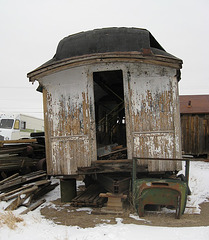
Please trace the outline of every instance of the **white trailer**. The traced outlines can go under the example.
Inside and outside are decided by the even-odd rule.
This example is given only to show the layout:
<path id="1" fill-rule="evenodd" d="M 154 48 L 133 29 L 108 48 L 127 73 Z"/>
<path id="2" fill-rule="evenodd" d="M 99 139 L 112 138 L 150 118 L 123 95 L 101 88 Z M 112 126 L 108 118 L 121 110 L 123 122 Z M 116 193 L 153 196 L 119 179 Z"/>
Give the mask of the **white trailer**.
<path id="1" fill-rule="evenodd" d="M 34 132 L 40 132 L 44 131 L 44 120 L 35 117 L 22 114 L 2 114 L 4 113 L 0 114 L 0 141 L 7 140 L 16 140 L 25 138 L 29 138 L 31 133 Z"/>

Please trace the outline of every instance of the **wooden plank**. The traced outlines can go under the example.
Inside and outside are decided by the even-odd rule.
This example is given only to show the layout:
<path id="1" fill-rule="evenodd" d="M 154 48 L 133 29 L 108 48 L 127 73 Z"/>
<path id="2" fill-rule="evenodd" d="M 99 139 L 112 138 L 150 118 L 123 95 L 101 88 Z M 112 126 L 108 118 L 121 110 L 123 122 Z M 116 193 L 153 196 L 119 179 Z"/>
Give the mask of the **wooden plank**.
<path id="1" fill-rule="evenodd" d="M 45 177 L 46 177 L 46 173 L 38 175 L 37 176 L 29 177 L 26 178 L 26 181 L 30 181 L 38 178 Z"/>
<path id="2" fill-rule="evenodd" d="M 103 159 L 92 162 L 92 165 L 103 164 L 108 164 L 123 163 L 131 163 L 132 161 L 132 159 L 124 159 L 110 160 L 101 160 Z"/>
<path id="3" fill-rule="evenodd" d="M 0 154 L 8 154 L 21 153 L 28 148 L 26 147 L 19 147 L 19 149 L 16 145 L 12 148 L 5 148 L 7 149 L 3 148 L 0 148 Z"/>
<path id="4" fill-rule="evenodd" d="M 8 181 L 17 177 L 18 175 L 19 177 L 19 173 L 15 173 L 17 174 L 14 174 L 11 176 L 1 181 L 0 180 L 0 184 L 2 184 Z"/>
<path id="5" fill-rule="evenodd" d="M 5 197 L 16 193 L 20 191 L 30 187 L 30 185 L 26 185 L 28 186 L 24 186 L 16 189 L 8 192 L 0 195 L 0 200 L 5 200 Z"/>
<path id="6" fill-rule="evenodd" d="M 20 176 L 14 179 L 13 179 L 9 182 L 2 185 L 0 185 L 0 191 L 8 189 L 8 188 L 16 186 L 20 184 L 24 184 L 25 183 L 42 177 L 46 177 L 46 175 L 45 171 L 39 170 L 41 171 L 34 172 L 26 175 Z"/>
<path id="7" fill-rule="evenodd" d="M 29 195 L 28 198 L 25 199 L 25 201 L 21 204 L 21 206 L 29 207 L 31 204 L 33 198 L 34 193 L 30 194 Z M 27 201 L 26 201 L 27 200 Z"/>
<path id="8" fill-rule="evenodd" d="M 100 158 L 104 157 L 114 154 L 124 151 L 127 151 L 127 148 L 124 148 L 110 152 L 106 154 L 104 154 L 98 157 L 102 157 Z"/>
<path id="9" fill-rule="evenodd" d="M 23 178 L 17 178 L 19 179 L 14 179 L 14 181 L 6 184 L 1 185 L 0 187 L 0 191 L 5 190 L 11 187 L 21 184 L 23 182 L 22 179 Z"/>
<path id="10" fill-rule="evenodd" d="M 100 193 L 99 196 L 104 198 L 108 197 L 109 198 L 115 198 L 126 199 L 127 197 L 127 195 L 125 194 L 116 194 L 110 193 L 106 192 L 108 193 Z"/>
<path id="11" fill-rule="evenodd" d="M 17 198 L 5 209 L 6 211 L 10 210 L 11 211 L 17 209 L 32 193 L 38 189 L 38 187 L 36 186 L 31 187 L 33 188 L 27 189 L 25 190 L 20 193 L 19 194 Z M 24 195 L 24 197 L 21 197 L 21 195 Z"/>
<path id="12" fill-rule="evenodd" d="M 41 174 L 46 173 L 46 171 L 41 170 L 37 170 L 39 171 L 32 172 L 23 176 L 27 177 L 34 176 Z"/>
<path id="13" fill-rule="evenodd" d="M 47 170 L 48 174 L 51 173 L 52 173 L 53 166 L 52 162 L 51 145 L 51 138 L 50 140 L 51 134 L 51 130 L 50 119 L 48 111 L 47 96 L 47 91 L 43 86 L 42 94 L 43 92 L 43 101 L 44 119 L 45 137 L 45 141 L 46 143 L 45 148 L 46 154 Z"/>
<path id="14" fill-rule="evenodd" d="M 92 162 L 92 165 L 107 164 L 124 163 L 132 163 L 132 159 L 120 159 L 116 160 L 99 160 Z M 156 161 L 160 160 L 169 161 L 184 161 L 188 159 L 183 158 L 161 158 L 157 157 L 159 158 L 145 157 L 138 157 L 135 159 L 144 160 L 151 160 Z M 193 161 L 195 160 L 192 160 L 192 155 L 190 161 Z"/>
<path id="15" fill-rule="evenodd" d="M 42 181 L 35 182 L 22 187 L 9 192 L 4 194 L 0 196 L 0 200 L 1 198 L 2 200 L 7 201 L 12 199 L 18 196 L 20 191 L 31 187 L 36 186 L 38 187 L 42 185 L 50 184 L 52 182 L 49 180 L 40 180 Z M 25 193 L 20 193 L 23 194 Z"/>
<path id="16" fill-rule="evenodd" d="M 21 143 L 35 143 L 38 141 L 35 139 L 21 139 L 17 140 L 10 140 L 0 141 L 0 146 L 4 146 L 2 145 L 6 144 Z"/>
<path id="17" fill-rule="evenodd" d="M 101 185 L 95 184 L 91 184 L 87 189 L 72 200 L 72 205 L 75 206 L 103 206 L 105 199 L 100 200 L 99 193 L 105 189 L 103 189 L 99 186 Z"/>
<path id="18" fill-rule="evenodd" d="M 24 157 L 16 155 L 0 155 L 0 169 L 1 171 L 8 170 L 14 170 L 22 168 L 26 166 L 35 166 L 39 160 L 40 159 L 33 159 L 28 157 Z"/>
<path id="19" fill-rule="evenodd" d="M 37 199 L 38 199 L 49 192 L 56 188 L 59 184 L 60 183 L 56 183 L 52 184 L 49 183 L 42 186 L 39 186 L 38 190 L 36 192 L 35 191 L 32 199 L 33 201 Z"/>
<path id="20" fill-rule="evenodd" d="M 33 184 L 36 186 L 44 185 L 48 183 L 51 183 L 51 181 L 46 179 L 38 181 L 37 181 Z"/>
<path id="21" fill-rule="evenodd" d="M 21 214 L 20 212 L 21 215 L 26 214 L 30 211 L 32 211 L 39 207 L 41 205 L 45 202 L 47 201 L 44 199 L 42 199 L 38 201 L 27 209 L 22 212 Z"/>

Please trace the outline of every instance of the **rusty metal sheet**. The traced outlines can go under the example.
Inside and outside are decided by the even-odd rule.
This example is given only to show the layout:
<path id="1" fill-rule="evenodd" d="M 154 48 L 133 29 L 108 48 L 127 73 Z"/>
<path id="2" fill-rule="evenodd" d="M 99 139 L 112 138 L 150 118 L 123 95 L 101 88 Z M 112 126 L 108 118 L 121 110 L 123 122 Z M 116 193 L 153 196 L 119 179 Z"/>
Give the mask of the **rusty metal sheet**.
<path id="1" fill-rule="evenodd" d="M 187 196 L 187 183 L 176 179 L 156 179 L 152 178 L 148 179 L 144 178 L 145 179 L 139 179 L 135 181 L 134 190 L 134 202 L 140 217 L 144 215 L 144 207 L 147 205 L 171 206 L 173 206 L 176 208 L 176 218 L 180 218 L 180 217 L 184 212 L 186 204 Z"/>

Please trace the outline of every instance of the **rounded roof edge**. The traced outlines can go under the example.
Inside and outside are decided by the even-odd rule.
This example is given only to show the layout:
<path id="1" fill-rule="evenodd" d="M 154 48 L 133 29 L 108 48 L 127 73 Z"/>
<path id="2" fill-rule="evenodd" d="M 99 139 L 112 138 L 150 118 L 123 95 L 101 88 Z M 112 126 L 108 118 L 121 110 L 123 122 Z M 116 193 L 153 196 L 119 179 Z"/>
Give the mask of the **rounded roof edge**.
<path id="1" fill-rule="evenodd" d="M 109 28 L 104 28 L 86 31 L 70 35 L 62 39 L 59 43 L 55 54 L 53 58 L 43 64 L 31 72 L 27 74 L 31 81 L 38 75 L 42 72 L 46 72 L 52 69 L 57 67 L 62 66 L 63 62 L 67 63 L 78 61 L 83 58 L 88 59 L 94 58 L 98 56 L 101 58 L 105 58 L 109 55 L 117 57 L 123 57 L 128 54 L 130 59 L 132 55 L 135 59 L 136 56 L 140 57 L 144 59 L 151 59 L 160 62 L 165 65 L 167 61 L 171 66 L 177 69 L 181 69 L 182 65 L 182 60 L 176 57 L 165 51 L 166 50 L 162 47 L 148 30 L 140 28 L 114 27 Z"/>
<path id="2" fill-rule="evenodd" d="M 149 48 L 153 55 L 161 55 L 175 58 L 177 58 L 166 52 L 160 44 L 156 40 L 149 31 L 145 29 L 137 28 L 114 27 L 112 28 L 107 28 L 97 29 L 70 35 L 62 39 L 59 43 L 55 54 L 52 60 L 54 62 L 68 58 L 76 57 L 80 56 L 100 53 L 123 52 L 136 52 L 143 53 L 146 49 L 146 53 Z"/>

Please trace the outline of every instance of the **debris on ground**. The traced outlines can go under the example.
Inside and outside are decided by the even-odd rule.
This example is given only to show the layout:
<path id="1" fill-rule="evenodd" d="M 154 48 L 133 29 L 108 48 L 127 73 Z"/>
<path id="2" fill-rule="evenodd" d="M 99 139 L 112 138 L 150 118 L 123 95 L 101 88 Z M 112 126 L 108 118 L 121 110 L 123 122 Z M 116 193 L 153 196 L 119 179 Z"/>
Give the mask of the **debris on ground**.
<path id="1" fill-rule="evenodd" d="M 41 170 L 33 172 L 21 176 L 18 172 L 11 176 L 0 181 L 0 201 L 5 201 L 10 203 L 5 210 L 10 211 L 15 210 L 21 206 L 24 206 L 28 208 L 20 214 L 24 214 L 35 209 L 45 202 L 45 200 L 41 198 L 47 193 L 54 189 L 59 183 L 52 184 L 51 180 L 49 180 L 47 175 L 45 171 Z"/>
<path id="2" fill-rule="evenodd" d="M 73 199 L 72 200 L 71 205 L 75 207 L 91 206 L 92 207 L 103 207 L 103 206 L 106 201 L 106 199 L 99 197 L 99 195 L 103 189 L 98 183 L 91 184 L 93 185 L 88 186 L 86 190 L 81 192 L 80 194 Z"/>

